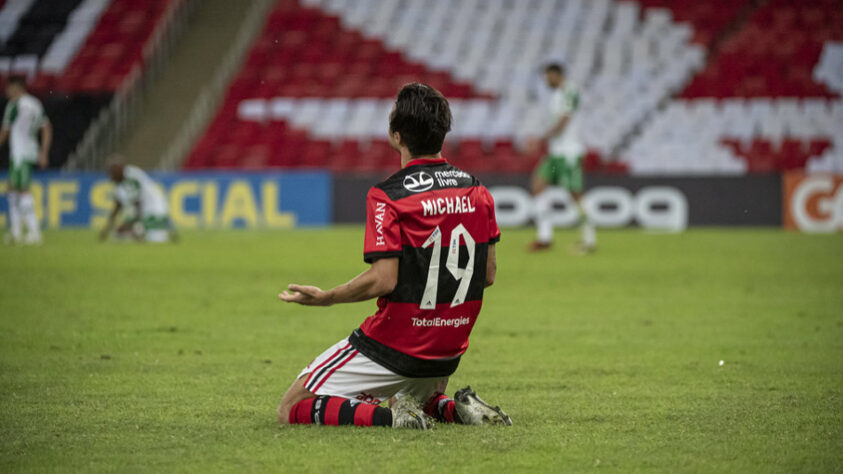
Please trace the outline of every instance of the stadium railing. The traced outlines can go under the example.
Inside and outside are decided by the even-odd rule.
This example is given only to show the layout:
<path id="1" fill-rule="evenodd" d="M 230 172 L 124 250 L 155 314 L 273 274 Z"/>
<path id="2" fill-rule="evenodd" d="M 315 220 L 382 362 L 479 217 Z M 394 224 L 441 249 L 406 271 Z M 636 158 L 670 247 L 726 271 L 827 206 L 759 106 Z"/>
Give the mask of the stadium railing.
<path id="1" fill-rule="evenodd" d="M 234 75 L 241 67 L 247 56 L 247 52 L 256 37 L 262 31 L 261 24 L 265 20 L 267 13 L 274 4 L 274 0 L 256 0 L 252 5 L 224 59 L 215 73 L 213 79 L 202 91 L 193 105 L 188 119 L 174 139 L 168 146 L 157 167 L 162 170 L 171 170 L 179 168 L 183 160 L 190 151 L 193 144 L 205 128 L 225 96 L 227 86 Z"/>

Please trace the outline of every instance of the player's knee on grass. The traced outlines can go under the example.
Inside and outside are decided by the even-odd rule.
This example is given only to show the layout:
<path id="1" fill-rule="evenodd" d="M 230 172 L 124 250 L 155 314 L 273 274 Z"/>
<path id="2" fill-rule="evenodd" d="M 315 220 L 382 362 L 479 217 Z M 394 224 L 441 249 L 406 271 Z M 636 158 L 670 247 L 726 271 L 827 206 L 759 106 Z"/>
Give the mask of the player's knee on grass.
<path id="1" fill-rule="evenodd" d="M 293 383 L 284 395 L 279 405 L 277 413 L 279 423 L 284 424 L 289 424 L 289 420 L 290 414 L 294 406 L 299 402 L 308 398 L 315 397 L 315 394 L 307 390 L 304 385 L 307 376 L 302 376 Z"/>
<path id="2" fill-rule="evenodd" d="M 281 402 L 278 407 L 277 412 L 277 416 L 279 424 L 289 424 L 289 412 L 291 407 L 287 406 L 284 402 Z"/>
<path id="3" fill-rule="evenodd" d="M 311 397 L 303 397 L 303 398 L 292 401 L 283 400 L 279 405 L 277 413 L 278 417 L 278 422 L 283 425 L 290 424 L 290 415 L 294 408 L 300 401 L 305 400 Z"/>

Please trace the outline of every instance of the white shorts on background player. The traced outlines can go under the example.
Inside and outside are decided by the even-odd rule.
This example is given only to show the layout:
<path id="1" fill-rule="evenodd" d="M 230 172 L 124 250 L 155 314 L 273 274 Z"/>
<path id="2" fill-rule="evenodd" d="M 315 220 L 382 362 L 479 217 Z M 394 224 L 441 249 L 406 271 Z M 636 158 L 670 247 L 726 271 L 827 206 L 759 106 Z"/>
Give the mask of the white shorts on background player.
<path id="1" fill-rule="evenodd" d="M 299 375 L 299 378 L 307 376 L 304 387 L 316 395 L 327 395 L 359 400 L 369 403 L 378 404 L 395 396 L 411 395 L 423 404 L 433 395 L 440 383 L 447 381 L 448 377 L 412 378 L 399 375 L 373 361 L 352 347 L 346 337 L 314 359 Z"/>

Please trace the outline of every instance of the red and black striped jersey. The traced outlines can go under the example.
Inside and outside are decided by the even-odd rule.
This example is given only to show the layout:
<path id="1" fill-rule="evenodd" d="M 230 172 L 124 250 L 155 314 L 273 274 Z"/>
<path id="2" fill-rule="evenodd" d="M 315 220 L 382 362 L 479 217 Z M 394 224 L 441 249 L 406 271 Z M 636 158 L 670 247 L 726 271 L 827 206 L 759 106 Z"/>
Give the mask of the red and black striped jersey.
<path id="1" fill-rule="evenodd" d="M 372 359 L 399 374 L 410 377 L 448 376 L 456 370 L 460 357 L 468 347 L 469 335 L 480 311 L 485 284 L 488 247 L 499 240 L 500 232 L 495 219 L 494 202 L 489 192 L 476 178 L 441 159 L 412 161 L 402 170 L 370 189 L 367 198 L 367 216 L 363 259 L 370 263 L 379 258 L 399 257 L 398 283 L 392 293 L 378 299 L 378 311 L 367 319 L 349 338 L 353 346 Z"/>

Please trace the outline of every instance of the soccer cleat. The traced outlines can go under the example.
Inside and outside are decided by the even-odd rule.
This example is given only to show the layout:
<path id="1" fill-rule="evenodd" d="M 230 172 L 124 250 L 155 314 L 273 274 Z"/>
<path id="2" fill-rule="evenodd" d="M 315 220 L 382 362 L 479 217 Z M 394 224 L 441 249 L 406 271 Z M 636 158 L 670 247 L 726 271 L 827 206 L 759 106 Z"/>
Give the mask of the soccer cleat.
<path id="1" fill-rule="evenodd" d="M 411 396 L 403 396 L 396 401 L 391 408 L 393 420 L 392 428 L 405 428 L 426 430 L 432 427 L 428 421 L 419 402 Z"/>
<path id="2" fill-rule="evenodd" d="M 534 241 L 528 247 L 528 252 L 538 252 L 548 250 L 552 248 L 552 243 L 548 242 Z"/>
<path id="3" fill-rule="evenodd" d="M 512 425 L 511 418 L 497 406 L 491 406 L 478 397 L 469 385 L 468 386 L 456 392 L 454 398 L 456 410 L 462 423 L 468 425 L 499 424 L 508 426 Z"/>

